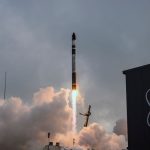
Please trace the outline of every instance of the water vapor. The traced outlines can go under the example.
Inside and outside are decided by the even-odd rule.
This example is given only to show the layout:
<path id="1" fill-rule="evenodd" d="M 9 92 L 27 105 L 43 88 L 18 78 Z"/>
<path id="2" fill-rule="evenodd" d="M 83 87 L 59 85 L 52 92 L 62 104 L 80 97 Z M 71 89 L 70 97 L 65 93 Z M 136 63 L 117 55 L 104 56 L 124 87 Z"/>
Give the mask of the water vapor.
<path id="1" fill-rule="evenodd" d="M 25 104 L 20 98 L 14 97 L 4 101 L 2 98 L 0 101 L 0 143 L 1 149 L 10 150 L 8 149 L 15 150 L 21 150 L 32 149 L 32 147 L 34 147 L 38 145 L 43 145 L 45 141 L 47 133 L 49 130 L 51 132 L 52 136 L 54 136 L 59 133 L 64 134 L 70 130 L 71 128 L 71 115 L 72 111 L 68 104 L 69 102 L 69 91 L 65 89 L 62 89 L 58 92 L 54 91 L 53 87 L 48 87 L 44 89 L 40 89 L 37 93 L 34 94 L 32 103 L 30 104 Z"/>
<path id="2" fill-rule="evenodd" d="M 86 128 L 82 128 L 84 129 L 80 131 L 79 136 L 79 144 L 82 146 L 84 146 L 88 148 L 89 147 L 91 147 L 97 150 L 118 150 L 122 149 L 125 145 L 124 146 L 125 141 L 124 136 L 119 136 L 114 133 L 107 133 L 103 126 L 100 125 L 96 123 L 94 123 L 90 125 Z"/>
<path id="3" fill-rule="evenodd" d="M 33 97 L 30 103 L 25 103 L 25 101 L 18 97 L 12 97 L 6 100 L 0 99 L 0 149 L 7 150 L 40 150 L 48 143 L 47 134 L 49 132 L 51 133 L 50 140 L 54 142 L 58 142 L 65 147 L 73 147 L 73 137 L 75 140 L 74 148 L 77 150 L 82 150 L 88 147 L 93 147 L 97 149 L 106 150 L 119 150 L 123 147 L 124 141 L 124 135 L 118 135 L 114 133 L 107 133 L 107 132 L 102 125 L 95 123 L 91 124 L 86 128 L 84 128 L 79 131 L 75 133 L 72 130 L 72 113 L 73 113 L 71 105 L 71 90 L 67 89 L 61 89 L 57 91 L 52 87 L 47 87 L 45 88 L 41 88 L 40 90 L 33 94 Z M 78 99 L 80 104 L 81 100 L 82 99 Z"/>
<path id="4" fill-rule="evenodd" d="M 118 135 L 124 135 L 127 140 L 127 120 L 123 119 L 120 119 L 116 121 L 116 124 L 113 129 L 114 130 L 112 131 Z"/>

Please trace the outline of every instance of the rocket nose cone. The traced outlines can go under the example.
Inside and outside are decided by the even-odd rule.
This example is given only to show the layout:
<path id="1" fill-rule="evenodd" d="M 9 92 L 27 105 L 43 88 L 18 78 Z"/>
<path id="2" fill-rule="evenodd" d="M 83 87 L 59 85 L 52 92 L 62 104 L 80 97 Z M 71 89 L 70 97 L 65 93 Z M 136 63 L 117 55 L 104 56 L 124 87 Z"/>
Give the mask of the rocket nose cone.
<path id="1" fill-rule="evenodd" d="M 74 32 L 73 32 L 72 36 L 72 40 L 76 40 L 76 36 Z"/>

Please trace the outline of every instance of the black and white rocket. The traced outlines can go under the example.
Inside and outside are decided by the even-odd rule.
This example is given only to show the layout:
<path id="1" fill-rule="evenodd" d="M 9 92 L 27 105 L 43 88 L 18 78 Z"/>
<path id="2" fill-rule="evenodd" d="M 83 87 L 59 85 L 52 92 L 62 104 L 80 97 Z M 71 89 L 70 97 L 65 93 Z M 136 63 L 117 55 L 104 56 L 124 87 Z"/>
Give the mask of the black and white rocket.
<path id="1" fill-rule="evenodd" d="M 72 90 L 76 90 L 77 86 L 76 79 L 76 44 L 75 46 L 76 36 L 74 32 L 72 35 Z"/>

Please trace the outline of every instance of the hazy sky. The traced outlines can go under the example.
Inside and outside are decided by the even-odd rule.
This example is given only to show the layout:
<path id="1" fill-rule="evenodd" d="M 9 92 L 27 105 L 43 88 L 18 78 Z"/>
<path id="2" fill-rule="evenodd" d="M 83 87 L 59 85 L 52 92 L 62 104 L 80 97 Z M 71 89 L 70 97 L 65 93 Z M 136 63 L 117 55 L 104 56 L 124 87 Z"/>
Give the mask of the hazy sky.
<path id="1" fill-rule="evenodd" d="M 7 98 L 14 96 L 21 97 L 25 102 L 29 102 L 33 95 L 33 93 L 43 87 L 51 86 L 58 90 L 61 88 L 71 88 L 71 35 L 74 31 L 77 35 L 77 76 L 82 94 L 85 98 L 85 105 L 92 104 L 92 111 L 91 122 L 94 121 L 105 124 L 106 128 L 110 129 L 118 119 L 126 117 L 126 101 L 125 78 L 121 71 L 131 68 L 150 63 L 150 8 L 149 10 L 150 0 L 91 0 L 17 0 L 0 0 L 0 97 L 3 98 L 4 80 L 4 73 L 7 72 Z"/>

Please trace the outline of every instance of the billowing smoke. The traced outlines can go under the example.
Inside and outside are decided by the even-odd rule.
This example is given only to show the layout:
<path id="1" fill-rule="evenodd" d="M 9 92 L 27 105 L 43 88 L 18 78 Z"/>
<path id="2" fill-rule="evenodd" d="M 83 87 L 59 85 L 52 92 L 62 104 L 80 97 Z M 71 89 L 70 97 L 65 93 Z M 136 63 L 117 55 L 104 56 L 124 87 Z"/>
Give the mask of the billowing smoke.
<path id="1" fill-rule="evenodd" d="M 116 124 L 113 129 L 113 132 L 117 134 L 118 135 L 124 135 L 127 141 L 127 121 L 124 119 L 119 119 L 116 123 Z"/>
<path id="2" fill-rule="evenodd" d="M 48 143 L 47 134 L 49 131 L 51 134 L 50 139 L 55 142 L 59 142 L 66 147 L 73 145 L 73 138 L 75 138 L 75 144 L 78 148 L 75 149 L 81 150 L 81 145 L 85 148 L 89 147 L 89 146 L 93 147 L 97 149 L 106 150 L 120 150 L 123 146 L 124 140 L 123 136 L 112 133 L 107 133 L 101 125 L 94 123 L 90 125 L 86 128 L 84 128 L 78 133 L 74 134 L 72 131 L 72 109 L 70 105 L 71 91 L 67 89 L 61 89 L 60 91 L 56 91 L 51 87 L 45 87 L 47 88 L 42 88 L 32 96 L 34 97 L 30 103 L 24 103 L 24 101 L 19 98 L 15 97 L 10 97 L 12 98 L 6 100 L 0 99 L 0 149 L 7 150 L 41 150 L 43 146 Z M 81 105 L 82 100 L 78 99 Z"/>
<path id="3" fill-rule="evenodd" d="M 47 132 L 50 131 L 52 136 L 54 136 L 59 133 L 64 134 L 70 130 L 71 130 L 71 109 L 69 106 L 69 90 L 62 89 L 58 92 L 55 92 L 53 88 L 52 87 L 48 87 L 44 89 L 40 89 L 40 91 L 34 94 L 32 104 L 26 104 L 19 98 L 17 98 L 13 97 L 8 100 L 0 100 L 0 149 L 9 150 L 9 149 L 14 150 L 24 150 L 35 149 L 35 147 L 40 147 L 39 145 L 44 143 L 46 138 Z"/>
<path id="4" fill-rule="evenodd" d="M 124 136 L 119 136 L 114 133 L 107 133 L 103 126 L 100 125 L 96 123 L 94 123 L 90 125 L 86 128 L 82 128 L 84 129 L 80 131 L 79 136 L 79 144 L 86 147 L 91 147 L 97 150 L 121 150 L 124 146 L 125 148 L 125 140 Z"/>

